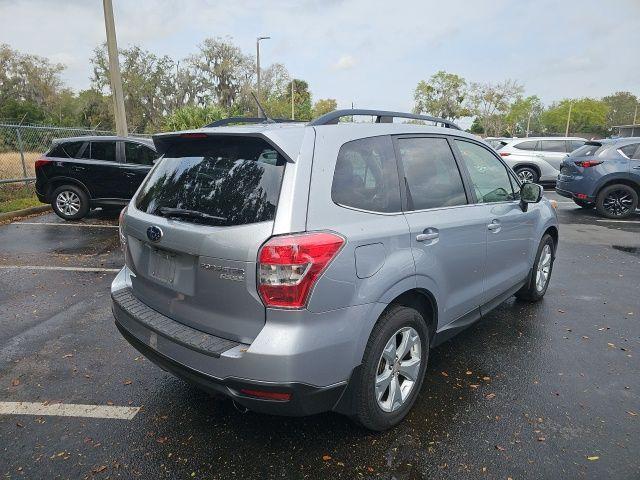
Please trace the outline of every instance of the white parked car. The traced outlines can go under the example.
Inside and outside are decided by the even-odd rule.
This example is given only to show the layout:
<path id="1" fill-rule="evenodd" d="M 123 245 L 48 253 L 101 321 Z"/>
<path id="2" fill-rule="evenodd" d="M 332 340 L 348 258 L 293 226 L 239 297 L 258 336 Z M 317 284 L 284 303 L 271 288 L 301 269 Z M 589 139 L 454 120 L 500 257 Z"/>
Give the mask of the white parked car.
<path id="1" fill-rule="evenodd" d="M 559 173 L 561 163 L 570 153 L 585 144 L 586 139 L 577 137 L 531 137 L 510 140 L 497 150 L 510 167 L 516 172 L 522 181 L 531 182 L 555 182 Z"/>

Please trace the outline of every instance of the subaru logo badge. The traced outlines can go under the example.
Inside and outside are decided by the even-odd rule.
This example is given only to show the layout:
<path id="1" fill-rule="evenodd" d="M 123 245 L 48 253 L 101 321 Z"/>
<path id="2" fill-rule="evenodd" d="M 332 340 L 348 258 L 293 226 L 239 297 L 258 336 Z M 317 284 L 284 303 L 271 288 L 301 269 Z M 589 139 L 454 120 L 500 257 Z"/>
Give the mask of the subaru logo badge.
<path id="1" fill-rule="evenodd" d="M 146 233 L 149 240 L 153 242 L 159 242 L 163 235 L 163 233 L 159 226 L 151 226 L 147 229 Z"/>

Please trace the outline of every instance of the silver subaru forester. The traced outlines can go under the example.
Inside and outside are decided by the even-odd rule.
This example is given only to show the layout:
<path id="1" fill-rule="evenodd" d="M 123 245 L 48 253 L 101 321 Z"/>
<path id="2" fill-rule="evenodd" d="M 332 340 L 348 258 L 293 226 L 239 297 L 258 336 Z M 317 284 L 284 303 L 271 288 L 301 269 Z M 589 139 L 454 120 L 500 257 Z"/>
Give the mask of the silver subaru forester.
<path id="1" fill-rule="evenodd" d="M 278 123 L 264 119 L 253 125 L 237 125 L 241 120 L 227 119 L 198 130 L 155 135 L 153 141 L 162 155 L 120 218 L 120 233 L 126 264 L 112 284 L 112 306 L 119 331 L 137 349 L 162 368 L 209 391 L 220 393 L 251 410 L 282 415 L 307 415 L 330 410 L 346 414 L 371 430 L 386 430 L 402 420 L 415 402 L 423 381 L 430 349 L 476 321 L 511 295 L 533 302 L 545 296 L 559 239 L 556 212 L 537 184 L 522 184 L 493 149 L 447 120 L 404 113 L 366 110 L 340 110 L 306 123 Z M 370 114 L 376 122 L 344 122 L 340 119 Z M 413 123 L 394 123 L 393 118 L 410 119 Z"/>

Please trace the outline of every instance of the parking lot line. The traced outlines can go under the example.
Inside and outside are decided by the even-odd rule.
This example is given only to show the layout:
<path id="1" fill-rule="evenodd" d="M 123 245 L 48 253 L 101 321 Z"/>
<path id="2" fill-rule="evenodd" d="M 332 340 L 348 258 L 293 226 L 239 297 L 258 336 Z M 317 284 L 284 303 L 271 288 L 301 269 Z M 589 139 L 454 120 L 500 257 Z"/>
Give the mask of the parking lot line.
<path id="1" fill-rule="evenodd" d="M 10 270 L 10 269 L 33 270 L 40 270 L 63 271 L 90 272 L 117 272 L 121 269 L 117 268 L 86 267 L 74 267 L 52 266 L 40 266 L 18 265 L 0 265 L 0 269 Z"/>
<path id="2" fill-rule="evenodd" d="M 13 222 L 13 225 L 43 226 L 51 226 L 74 227 L 101 228 L 118 228 L 118 225 L 107 225 L 95 224 L 73 223 L 65 223 L 43 222 Z"/>
<path id="3" fill-rule="evenodd" d="M 54 403 L 56 404 L 48 404 L 29 402 L 0 402 L 0 414 L 9 415 L 61 416 L 129 420 L 133 419 L 140 409 L 140 407 L 129 407 L 102 405 L 70 404 Z"/>
<path id="4" fill-rule="evenodd" d="M 599 219 L 596 221 L 601 222 L 620 223 L 625 223 L 640 224 L 640 221 L 636 220 L 624 220 L 604 219 Z"/>

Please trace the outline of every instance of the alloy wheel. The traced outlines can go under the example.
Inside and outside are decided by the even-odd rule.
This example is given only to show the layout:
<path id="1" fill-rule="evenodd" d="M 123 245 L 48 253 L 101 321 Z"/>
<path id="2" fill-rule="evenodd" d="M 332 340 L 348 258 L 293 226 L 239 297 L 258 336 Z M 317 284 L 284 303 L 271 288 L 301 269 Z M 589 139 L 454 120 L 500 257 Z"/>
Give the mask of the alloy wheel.
<path id="1" fill-rule="evenodd" d="M 606 212 L 613 216 L 623 216 L 629 212 L 633 203 L 633 199 L 631 195 L 628 191 L 620 189 L 611 191 L 603 201 L 603 207 Z"/>
<path id="2" fill-rule="evenodd" d="M 549 280 L 551 270 L 552 260 L 552 254 L 551 247 L 547 242 L 544 246 L 539 259 L 536 272 L 536 290 L 539 292 L 543 292 Z"/>
<path id="3" fill-rule="evenodd" d="M 535 178 L 533 173 L 529 170 L 520 170 L 517 174 L 521 181 L 525 183 L 533 183 Z"/>
<path id="4" fill-rule="evenodd" d="M 81 201 L 79 197 L 75 192 L 68 190 L 64 190 L 57 195 L 56 200 L 56 205 L 58 209 L 62 213 L 67 216 L 72 216 L 78 213 L 81 205 Z"/>
<path id="5" fill-rule="evenodd" d="M 378 405 L 384 412 L 392 412 L 398 410 L 408 399 L 418 379 L 421 362 L 421 340 L 417 331 L 411 327 L 404 327 L 397 331 L 388 341 L 381 355 L 376 372 L 375 387 L 375 394 Z"/>

